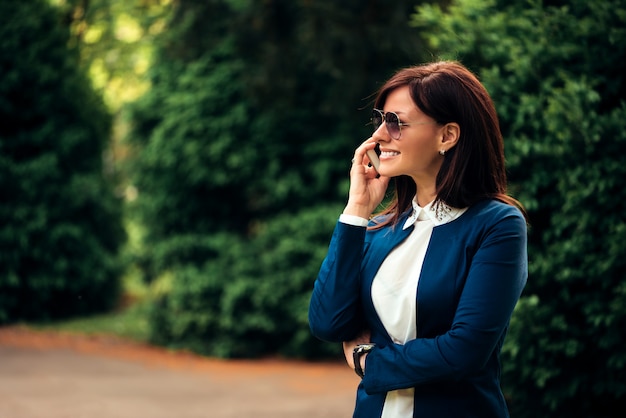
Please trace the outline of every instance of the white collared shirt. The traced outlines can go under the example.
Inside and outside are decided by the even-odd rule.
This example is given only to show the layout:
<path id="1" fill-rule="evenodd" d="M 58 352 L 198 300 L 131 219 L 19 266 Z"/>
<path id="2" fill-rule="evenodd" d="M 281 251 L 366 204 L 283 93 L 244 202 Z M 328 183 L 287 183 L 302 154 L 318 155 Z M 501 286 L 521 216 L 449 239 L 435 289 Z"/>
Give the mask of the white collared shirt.
<path id="1" fill-rule="evenodd" d="M 452 208 L 440 202 L 436 204 L 432 202 L 422 208 L 417 203 L 415 197 L 412 202 L 413 212 L 403 225 L 403 229 L 415 226 L 406 240 L 393 250 L 382 263 L 372 283 L 371 293 L 374 306 L 378 315 L 394 343 L 403 344 L 417 337 L 416 309 L 417 287 L 420 277 L 423 262 L 434 227 L 453 221 L 464 213 L 467 208 L 461 209 Z M 387 392 L 382 418 L 413 418 L 413 402 L 414 388 Z M 358 220 L 340 217 L 340 221 L 356 225 Z"/>

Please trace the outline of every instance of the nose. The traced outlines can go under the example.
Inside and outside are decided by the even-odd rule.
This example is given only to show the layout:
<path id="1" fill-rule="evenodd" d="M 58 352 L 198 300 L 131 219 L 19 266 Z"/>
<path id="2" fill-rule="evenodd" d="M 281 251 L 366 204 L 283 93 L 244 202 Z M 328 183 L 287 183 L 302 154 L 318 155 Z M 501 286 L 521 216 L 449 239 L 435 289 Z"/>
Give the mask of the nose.
<path id="1" fill-rule="evenodd" d="M 386 121 L 385 123 L 384 119 L 380 126 L 376 129 L 372 135 L 372 139 L 373 138 L 378 142 L 384 141 L 388 142 L 391 138 L 390 138 L 386 125 Z"/>

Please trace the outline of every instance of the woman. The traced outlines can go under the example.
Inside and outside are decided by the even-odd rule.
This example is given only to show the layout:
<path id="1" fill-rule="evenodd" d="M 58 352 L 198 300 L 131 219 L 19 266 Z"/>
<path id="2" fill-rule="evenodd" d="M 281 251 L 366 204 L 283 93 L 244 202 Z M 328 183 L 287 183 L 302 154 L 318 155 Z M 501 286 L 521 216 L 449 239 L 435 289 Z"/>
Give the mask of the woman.
<path id="1" fill-rule="evenodd" d="M 495 109 L 487 91 L 470 71 L 457 62 L 438 62 L 400 70 L 379 90 L 372 117 L 375 133 L 356 149 L 350 173 L 349 200 L 338 222 L 315 284 L 309 310 L 310 327 L 315 336 L 325 341 L 342 342 L 347 361 L 362 378 L 358 389 L 354 417 L 481 417 L 508 417 L 508 410 L 500 386 L 500 352 L 509 321 L 527 279 L 526 221 L 519 203 L 507 195 L 503 142 Z M 385 210 L 372 216 L 383 200 L 391 178 L 396 192 Z M 378 173 L 366 153 L 378 147 L 380 154 Z"/>

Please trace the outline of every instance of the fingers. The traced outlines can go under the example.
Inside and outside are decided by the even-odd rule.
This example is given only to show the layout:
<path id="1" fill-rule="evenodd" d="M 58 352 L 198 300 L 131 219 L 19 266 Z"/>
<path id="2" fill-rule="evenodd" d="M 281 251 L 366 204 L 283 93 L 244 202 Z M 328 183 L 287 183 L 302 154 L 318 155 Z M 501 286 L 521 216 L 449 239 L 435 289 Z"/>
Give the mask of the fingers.
<path id="1" fill-rule="evenodd" d="M 354 156 L 352 160 L 352 164 L 363 165 L 369 165 L 371 162 L 367 155 L 367 151 L 372 150 L 378 145 L 371 136 L 361 144 L 355 151 Z"/>
<path id="2" fill-rule="evenodd" d="M 371 138 L 363 142 L 355 151 L 354 156 L 351 161 L 351 167 L 357 167 L 357 171 L 353 174 L 360 175 L 365 174 L 365 178 L 369 179 L 378 178 L 379 176 L 378 171 L 378 159 L 375 151 L 374 150 L 377 145 Z"/>
<path id="3" fill-rule="evenodd" d="M 380 177 L 375 168 L 369 165 L 370 160 L 366 155 L 367 151 L 373 150 L 377 144 L 371 137 L 365 141 L 356 149 L 350 171 L 350 187 L 348 201 L 343 213 L 362 217 L 367 219 L 384 198 L 389 179 L 388 178 Z"/>
<path id="4" fill-rule="evenodd" d="M 354 339 L 350 341 L 344 341 L 342 344 L 345 358 L 347 363 L 349 367 L 354 368 L 353 354 L 352 356 L 354 347 L 359 344 L 370 343 L 371 341 L 371 334 L 369 329 L 365 329 Z"/>
<path id="5" fill-rule="evenodd" d="M 343 347 L 344 355 L 346 362 L 349 367 L 353 369 L 354 367 L 353 354 L 352 356 L 353 350 L 355 345 L 351 342 L 343 342 Z"/>

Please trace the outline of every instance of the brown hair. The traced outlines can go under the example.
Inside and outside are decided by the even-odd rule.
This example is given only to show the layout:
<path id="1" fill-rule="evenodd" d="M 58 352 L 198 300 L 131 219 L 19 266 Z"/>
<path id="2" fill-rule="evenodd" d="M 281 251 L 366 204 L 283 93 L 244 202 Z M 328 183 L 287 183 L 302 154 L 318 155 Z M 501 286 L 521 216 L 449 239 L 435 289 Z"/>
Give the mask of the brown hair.
<path id="1" fill-rule="evenodd" d="M 436 179 L 436 201 L 458 208 L 468 207 L 483 199 L 496 199 L 519 208 L 526 215 L 521 203 L 506 194 L 507 182 L 503 140 L 496 111 L 491 97 L 475 75 L 460 63 L 451 61 L 442 61 L 402 69 L 395 74 L 381 87 L 375 100 L 375 108 L 382 109 L 390 92 L 400 87 L 408 86 L 412 99 L 420 110 L 441 125 L 452 122 L 458 123 L 460 127 L 460 136 L 456 145 L 446 152 L 444 160 Z M 394 177 L 395 193 L 390 203 L 382 213 L 386 215 L 376 228 L 389 224 L 396 224 L 401 213 L 408 209 L 416 192 L 416 185 L 410 177 L 406 176 Z"/>

